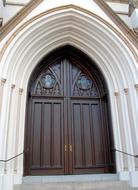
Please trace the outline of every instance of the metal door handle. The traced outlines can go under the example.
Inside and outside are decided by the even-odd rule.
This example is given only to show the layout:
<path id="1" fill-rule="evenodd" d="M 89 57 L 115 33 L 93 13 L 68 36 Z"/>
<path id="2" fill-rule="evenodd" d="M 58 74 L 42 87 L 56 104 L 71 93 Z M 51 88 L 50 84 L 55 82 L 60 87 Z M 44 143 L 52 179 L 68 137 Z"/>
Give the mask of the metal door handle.
<path id="1" fill-rule="evenodd" d="M 70 145 L 69 148 L 70 152 L 72 152 L 72 145 Z"/>
<path id="2" fill-rule="evenodd" d="M 67 145 L 65 145 L 65 152 L 67 152 Z"/>

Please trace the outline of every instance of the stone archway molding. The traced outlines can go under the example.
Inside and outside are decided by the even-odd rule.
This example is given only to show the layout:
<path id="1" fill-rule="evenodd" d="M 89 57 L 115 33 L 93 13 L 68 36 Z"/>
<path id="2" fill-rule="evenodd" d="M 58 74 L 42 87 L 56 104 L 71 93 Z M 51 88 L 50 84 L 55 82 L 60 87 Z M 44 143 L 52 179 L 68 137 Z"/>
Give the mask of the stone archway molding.
<path id="1" fill-rule="evenodd" d="M 70 45 L 79 49 L 93 59 L 103 74 L 106 80 L 109 89 L 111 109 L 115 148 L 121 150 L 134 154 L 138 146 L 138 131 L 137 127 L 138 117 L 137 118 L 138 108 L 135 106 L 138 102 L 137 92 L 134 85 L 138 83 L 137 66 L 137 61 L 133 54 L 121 38 L 108 26 L 96 17 L 92 17 L 78 9 L 76 10 L 73 6 L 64 9 L 56 10 L 40 17 L 24 27 L 20 31 L 8 45 L 4 51 L 1 59 L 0 74 L 2 79 L 2 83 L 0 88 L 1 98 L 0 136 L 0 145 L 1 155 L 5 158 L 11 157 L 23 151 L 24 145 L 24 136 L 25 116 L 26 100 L 27 88 L 29 79 L 32 72 L 41 59 L 51 51 L 59 47 L 66 45 Z M 5 165 L 1 164 L 0 172 L 1 174 L 2 190 L 5 186 L 5 190 L 9 189 L 15 183 L 21 183 L 23 172 L 23 157 L 20 157 L 13 162 Z M 136 185 L 137 181 L 134 177 L 138 175 L 137 172 L 138 165 L 136 159 L 129 157 L 124 157 L 121 153 L 116 153 L 116 161 L 117 171 L 121 179 L 129 180 L 132 185 Z M 6 189 L 7 181 L 8 179 L 10 185 Z"/>

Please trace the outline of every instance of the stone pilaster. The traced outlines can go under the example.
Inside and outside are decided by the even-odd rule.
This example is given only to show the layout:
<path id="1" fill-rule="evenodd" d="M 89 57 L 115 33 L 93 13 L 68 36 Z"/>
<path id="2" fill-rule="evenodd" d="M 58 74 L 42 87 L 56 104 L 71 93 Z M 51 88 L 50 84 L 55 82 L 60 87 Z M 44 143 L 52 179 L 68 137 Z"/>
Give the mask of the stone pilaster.
<path id="1" fill-rule="evenodd" d="M 19 138 L 20 124 L 20 114 L 21 102 L 21 98 L 23 93 L 23 89 L 21 87 L 19 90 L 18 99 L 17 111 L 17 115 L 16 119 L 17 117 L 16 124 L 16 135 L 15 139 L 16 137 L 15 144 L 15 155 L 19 154 L 18 149 Z M 18 158 L 16 158 L 14 162 L 14 173 L 17 174 L 17 167 L 18 161 L 17 163 L 18 159 L 17 161 Z"/>

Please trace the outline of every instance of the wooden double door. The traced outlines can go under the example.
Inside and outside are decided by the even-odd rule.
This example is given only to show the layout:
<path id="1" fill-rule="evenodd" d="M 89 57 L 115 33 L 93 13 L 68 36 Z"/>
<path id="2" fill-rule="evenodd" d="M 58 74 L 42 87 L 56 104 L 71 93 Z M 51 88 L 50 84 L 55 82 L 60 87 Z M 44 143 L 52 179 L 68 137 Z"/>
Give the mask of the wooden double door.
<path id="1" fill-rule="evenodd" d="M 107 101 L 104 92 L 103 87 L 94 74 L 82 66 L 73 59 L 64 57 L 55 61 L 55 60 L 38 74 L 31 85 L 30 90 L 27 125 L 26 134 L 26 148 L 30 148 L 29 149 L 25 156 L 25 175 L 46 175 L 69 174 L 105 173 L 113 171 L 113 167 L 111 150 L 111 143 L 109 125 L 107 107 Z"/>

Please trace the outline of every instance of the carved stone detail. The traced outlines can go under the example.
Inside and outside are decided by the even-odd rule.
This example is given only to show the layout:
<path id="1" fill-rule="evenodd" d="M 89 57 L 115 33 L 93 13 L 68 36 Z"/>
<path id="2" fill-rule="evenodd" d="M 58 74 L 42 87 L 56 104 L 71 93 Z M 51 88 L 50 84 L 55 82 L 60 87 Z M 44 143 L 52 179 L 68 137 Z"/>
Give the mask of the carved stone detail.
<path id="1" fill-rule="evenodd" d="M 12 84 L 11 87 L 13 90 L 15 88 L 15 84 Z"/>
<path id="2" fill-rule="evenodd" d="M 138 84 L 135 84 L 135 88 L 138 89 Z"/>
<path id="3" fill-rule="evenodd" d="M 116 96 L 119 96 L 119 92 L 114 92 L 115 97 Z"/>
<path id="4" fill-rule="evenodd" d="M 3 87 L 6 81 L 5 77 L 4 79 L 3 77 L 1 80 L 1 84 Z"/>
<path id="5" fill-rule="evenodd" d="M 124 88 L 125 95 L 126 94 L 128 94 L 128 88 Z"/>
<path id="6" fill-rule="evenodd" d="M 19 93 L 21 96 L 23 92 L 23 88 L 19 88 Z"/>

